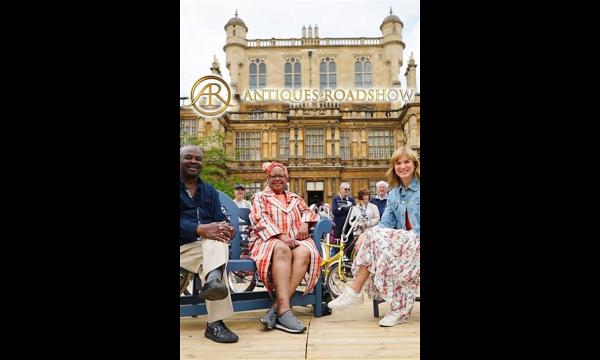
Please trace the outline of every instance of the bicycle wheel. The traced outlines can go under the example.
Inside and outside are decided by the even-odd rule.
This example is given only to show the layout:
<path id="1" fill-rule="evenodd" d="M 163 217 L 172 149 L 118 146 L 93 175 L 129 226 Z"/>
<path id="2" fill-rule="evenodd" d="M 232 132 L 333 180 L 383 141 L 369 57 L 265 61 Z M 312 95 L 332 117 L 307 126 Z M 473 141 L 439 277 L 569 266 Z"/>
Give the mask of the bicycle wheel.
<path id="1" fill-rule="evenodd" d="M 255 288 L 256 284 L 256 278 L 254 272 L 240 271 L 232 271 L 228 273 L 228 282 L 229 288 L 232 293 L 239 293 L 244 292 L 251 291 Z"/>
<path id="2" fill-rule="evenodd" d="M 343 263 L 343 270 L 346 275 L 344 280 L 341 279 L 339 275 L 338 270 L 339 263 L 335 263 L 331 266 L 329 274 L 326 279 L 326 286 L 330 293 L 333 298 L 340 296 L 346 287 L 353 279 L 351 271 L 351 264 L 347 263 Z"/>
<path id="3" fill-rule="evenodd" d="M 180 269 L 180 296 L 184 295 L 186 296 L 191 295 L 191 291 L 189 291 L 193 289 L 193 279 L 195 274 L 187 271 L 183 269 Z"/>

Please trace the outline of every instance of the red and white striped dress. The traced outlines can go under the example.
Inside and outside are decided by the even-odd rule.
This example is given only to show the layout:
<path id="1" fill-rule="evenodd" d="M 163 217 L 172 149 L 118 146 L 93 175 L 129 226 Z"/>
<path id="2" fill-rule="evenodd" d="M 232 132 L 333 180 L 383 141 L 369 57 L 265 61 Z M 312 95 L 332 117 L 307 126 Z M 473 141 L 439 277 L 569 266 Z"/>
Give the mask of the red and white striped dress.
<path id="1" fill-rule="evenodd" d="M 319 221 L 319 215 L 310 210 L 303 199 L 294 193 L 284 191 L 286 199 L 285 204 L 280 201 L 268 185 L 264 190 L 254 195 L 250 216 L 252 222 L 254 226 L 250 236 L 250 256 L 256 263 L 258 274 L 268 292 L 273 292 L 272 278 L 270 272 L 271 259 L 274 247 L 277 242 L 286 243 L 273 237 L 281 233 L 286 234 L 291 238 L 295 240 L 303 222 L 315 222 Z M 306 286 L 304 294 L 308 294 L 315 286 L 320 274 L 321 258 L 314 242 L 311 237 L 301 241 L 301 245 L 307 247 L 311 253 L 311 258 L 307 274 L 305 278 Z"/>

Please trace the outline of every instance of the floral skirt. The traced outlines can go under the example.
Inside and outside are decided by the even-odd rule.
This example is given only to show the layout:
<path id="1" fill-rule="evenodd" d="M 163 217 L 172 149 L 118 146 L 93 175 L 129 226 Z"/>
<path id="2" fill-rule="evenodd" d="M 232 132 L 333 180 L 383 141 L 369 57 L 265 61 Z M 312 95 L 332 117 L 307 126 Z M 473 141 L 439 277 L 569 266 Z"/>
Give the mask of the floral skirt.
<path id="1" fill-rule="evenodd" d="M 376 227 L 367 231 L 361 247 L 355 257 L 351 272 L 356 276 L 360 267 L 364 265 L 370 274 L 364 288 L 371 299 L 382 299 L 389 303 L 392 311 L 400 314 L 403 321 L 408 321 L 418 290 L 420 282 L 420 238 L 412 231 L 400 230 Z"/>

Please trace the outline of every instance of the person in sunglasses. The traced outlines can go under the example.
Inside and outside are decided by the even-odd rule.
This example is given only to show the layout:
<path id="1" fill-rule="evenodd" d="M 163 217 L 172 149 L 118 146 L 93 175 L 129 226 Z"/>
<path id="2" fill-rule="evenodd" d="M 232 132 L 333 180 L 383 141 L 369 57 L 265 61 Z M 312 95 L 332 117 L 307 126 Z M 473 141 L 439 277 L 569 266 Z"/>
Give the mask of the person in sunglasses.
<path id="1" fill-rule="evenodd" d="M 335 225 L 334 230 L 334 235 L 335 239 L 340 239 L 342 234 L 344 224 L 350 210 L 355 204 L 355 199 L 351 195 L 351 186 L 347 183 L 344 182 L 340 184 L 339 194 L 333 197 L 332 202 L 332 212 L 334 217 L 333 221 Z M 353 240 L 353 235 L 349 233 L 348 240 L 348 245 L 352 244 Z M 332 257 L 339 249 L 332 249 Z"/>

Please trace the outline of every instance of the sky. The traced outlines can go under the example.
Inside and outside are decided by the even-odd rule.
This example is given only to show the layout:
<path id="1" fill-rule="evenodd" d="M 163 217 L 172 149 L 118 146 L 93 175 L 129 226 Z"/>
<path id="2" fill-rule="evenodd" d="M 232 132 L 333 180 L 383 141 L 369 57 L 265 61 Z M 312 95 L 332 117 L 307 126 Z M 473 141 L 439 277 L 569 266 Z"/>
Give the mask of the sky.
<path id="1" fill-rule="evenodd" d="M 319 37 L 381 37 L 380 25 L 389 12 L 391 6 L 394 15 L 398 16 L 403 23 L 404 63 L 399 73 L 403 89 L 407 84 L 404 75 L 410 54 L 414 53 L 417 69 L 417 90 L 420 91 L 420 4 L 418 0 L 394 1 L 377 0 L 365 1 L 316 1 L 312 0 L 296 1 L 228 1 L 180 0 L 180 96 L 188 96 L 194 82 L 201 77 L 209 74 L 214 54 L 218 59 L 224 79 L 230 83 L 229 73 L 225 66 L 225 54 L 222 48 L 225 44 L 225 25 L 237 9 L 239 18 L 243 20 L 248 28 L 247 39 L 288 38 L 300 38 L 302 26 L 319 25 Z"/>

